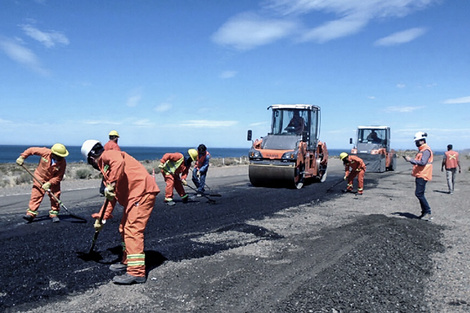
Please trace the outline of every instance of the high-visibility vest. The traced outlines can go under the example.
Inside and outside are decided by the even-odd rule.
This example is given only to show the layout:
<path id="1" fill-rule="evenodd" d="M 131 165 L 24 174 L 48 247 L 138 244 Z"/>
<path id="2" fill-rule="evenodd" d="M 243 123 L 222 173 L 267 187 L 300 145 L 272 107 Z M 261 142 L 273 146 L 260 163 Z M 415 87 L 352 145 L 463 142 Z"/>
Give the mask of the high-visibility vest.
<path id="1" fill-rule="evenodd" d="M 445 160 L 445 168 L 448 169 L 453 169 L 458 167 L 458 161 L 459 153 L 452 150 L 448 150 L 450 151 L 445 152 L 446 159 Z"/>
<path id="2" fill-rule="evenodd" d="M 427 181 L 431 181 L 432 179 L 432 172 L 433 168 L 432 164 L 433 160 L 433 153 L 431 149 L 427 144 L 424 144 L 419 147 L 419 151 L 414 159 L 418 161 L 421 160 L 423 153 L 425 150 L 429 150 L 430 154 L 430 156 L 427 163 L 423 166 L 417 165 L 413 165 L 412 176 L 416 177 L 417 178 L 422 178 Z"/>

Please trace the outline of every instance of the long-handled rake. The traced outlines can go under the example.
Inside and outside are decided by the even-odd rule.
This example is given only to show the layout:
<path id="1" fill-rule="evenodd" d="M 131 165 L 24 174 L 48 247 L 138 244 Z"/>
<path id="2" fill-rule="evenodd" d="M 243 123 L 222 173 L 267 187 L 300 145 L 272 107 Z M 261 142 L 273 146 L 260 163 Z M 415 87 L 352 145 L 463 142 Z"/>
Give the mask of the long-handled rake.
<path id="1" fill-rule="evenodd" d="M 61 208 L 62 208 L 71 216 L 76 219 L 80 220 L 81 223 L 86 223 L 87 221 L 85 218 L 81 217 L 70 212 L 68 208 L 64 205 L 62 201 L 52 193 L 50 189 L 46 190 L 46 192 L 58 202 Z M 26 171 L 26 172 L 30 174 L 34 180 L 38 182 L 41 186 L 45 183 L 41 181 L 23 164 L 21 165 Z"/>
<path id="2" fill-rule="evenodd" d="M 203 193 L 201 195 L 207 199 L 209 203 L 214 204 L 216 203 L 216 201 Z M 194 188 L 189 185 L 185 185 L 188 187 L 197 193 L 198 193 L 197 189 Z"/>
<path id="3" fill-rule="evenodd" d="M 101 259 L 101 255 L 98 253 L 94 251 L 95 245 L 100 231 L 96 230 L 95 230 L 91 246 L 88 252 L 89 253 L 79 252 L 78 251 L 78 256 L 82 259 L 86 261 L 93 260 L 98 261 Z M 108 205 L 109 201 L 107 198 L 104 204 L 102 211 L 97 221 L 101 224 L 103 223 L 103 220 L 106 209 Z"/>

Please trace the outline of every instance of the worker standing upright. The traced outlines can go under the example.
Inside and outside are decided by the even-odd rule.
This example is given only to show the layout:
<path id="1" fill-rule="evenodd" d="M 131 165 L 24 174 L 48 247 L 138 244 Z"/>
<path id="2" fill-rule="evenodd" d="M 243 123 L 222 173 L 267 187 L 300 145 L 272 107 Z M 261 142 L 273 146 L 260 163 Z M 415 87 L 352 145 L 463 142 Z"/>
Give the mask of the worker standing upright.
<path id="1" fill-rule="evenodd" d="M 123 257 L 121 263 L 110 265 L 110 270 L 115 272 L 126 271 L 124 275 L 115 276 L 112 281 L 117 284 L 145 283 L 146 279 L 144 244 L 144 232 L 151 213 L 154 207 L 156 196 L 160 191 L 155 181 L 140 162 L 125 152 L 113 150 L 106 150 L 98 140 L 87 140 L 82 144 L 81 151 L 87 162 L 102 173 L 106 182 L 105 195 L 108 201 L 108 206 L 101 208 L 100 213 L 96 213 L 91 216 L 96 219 L 94 226 L 96 231 L 100 231 L 103 226 L 99 219 L 102 212 L 104 221 L 112 217 L 113 209 L 118 201 L 124 209 L 119 229 L 123 243 Z"/>
<path id="2" fill-rule="evenodd" d="M 461 174 L 461 167 L 459 157 L 459 153 L 452 150 L 454 145 L 449 144 L 443 158 L 441 166 L 441 170 L 442 172 L 445 166 L 448 189 L 448 193 L 453 195 L 455 183 L 455 177 L 457 166 Z"/>
<path id="3" fill-rule="evenodd" d="M 22 218 L 31 223 L 38 214 L 38 209 L 44 197 L 46 191 L 50 191 L 49 197 L 50 197 L 51 210 L 49 212 L 49 216 L 53 222 L 60 222 L 58 215 L 60 210 L 60 204 L 52 195 L 52 194 L 59 200 L 61 195 L 60 183 L 62 180 L 65 172 L 66 166 L 65 158 L 69 153 L 64 145 L 56 142 L 51 148 L 39 147 L 31 147 L 25 150 L 15 162 L 22 167 L 25 159 L 32 155 L 40 156 L 39 164 L 34 173 L 34 177 L 38 178 L 33 180 L 33 184 L 29 206 L 26 213 Z"/>
<path id="4" fill-rule="evenodd" d="M 353 179 L 357 176 L 358 185 L 357 194 L 359 195 L 363 195 L 364 182 L 364 178 L 366 169 L 366 166 L 362 159 L 355 155 L 349 155 L 345 152 L 340 153 L 340 159 L 342 160 L 345 167 L 345 173 L 344 180 L 347 180 L 347 187 L 346 192 L 353 192 Z"/>
<path id="5" fill-rule="evenodd" d="M 433 160 L 433 152 L 426 142 L 427 133 L 423 132 L 417 132 L 414 137 L 415 144 L 419 150 L 414 159 L 404 155 L 405 160 L 409 162 L 413 165 L 412 174 L 415 178 L 415 195 L 419 201 L 421 209 L 421 214 L 419 218 L 427 221 L 432 219 L 430 206 L 425 196 L 426 183 L 432 180 Z"/>
<path id="6" fill-rule="evenodd" d="M 174 188 L 185 204 L 188 200 L 188 196 L 185 191 L 183 185 L 188 185 L 186 180 L 192 161 L 197 160 L 198 153 L 196 149 L 189 149 L 186 156 L 178 152 L 164 154 L 158 166 L 162 173 L 166 184 L 164 202 L 168 205 L 172 206 L 176 204 L 173 199 L 173 190 Z"/>
<path id="7" fill-rule="evenodd" d="M 108 133 L 109 140 L 104 146 L 104 151 L 111 150 L 121 151 L 119 144 L 118 146 L 119 133 L 115 130 L 113 130 Z M 100 193 L 103 197 L 104 196 L 105 182 L 104 177 L 103 179 L 100 186 Z"/>
<path id="8" fill-rule="evenodd" d="M 197 149 L 198 153 L 197 159 L 192 173 L 192 180 L 195 185 L 197 189 L 197 194 L 196 196 L 200 197 L 204 194 L 205 190 L 205 182 L 209 166 L 210 154 L 207 150 L 206 146 L 204 144 L 200 144 Z"/>

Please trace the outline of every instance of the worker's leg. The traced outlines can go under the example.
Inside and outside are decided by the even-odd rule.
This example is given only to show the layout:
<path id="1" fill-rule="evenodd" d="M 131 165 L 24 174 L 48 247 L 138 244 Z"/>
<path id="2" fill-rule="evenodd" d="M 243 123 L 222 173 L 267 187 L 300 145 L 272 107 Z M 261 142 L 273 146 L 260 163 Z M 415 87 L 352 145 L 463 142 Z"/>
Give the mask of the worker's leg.
<path id="1" fill-rule="evenodd" d="M 452 173 L 450 169 L 446 169 L 446 179 L 448 188 L 448 192 L 451 193 L 452 191 Z"/>
<path id="2" fill-rule="evenodd" d="M 358 178 L 358 194 L 363 194 L 364 180 L 365 171 L 363 170 L 362 170 L 357 174 Z"/>
<path id="3" fill-rule="evenodd" d="M 353 189 L 353 183 L 355 176 L 356 178 L 357 172 L 355 171 L 351 171 L 348 177 L 348 179 L 347 190 L 350 191 L 354 190 Z"/>
<path id="4" fill-rule="evenodd" d="M 56 217 L 59 213 L 60 209 L 60 206 L 58 202 L 53 196 L 49 194 L 50 201 L 51 205 L 51 209 L 49 212 L 49 217 L 52 218 Z M 50 191 L 54 194 L 57 199 L 60 199 L 61 192 L 60 188 L 60 184 L 56 184 L 58 185 L 52 185 Z"/>
<path id="5" fill-rule="evenodd" d="M 165 201 L 170 201 L 174 198 L 173 197 L 174 180 L 174 175 L 168 174 L 163 176 L 166 184 L 165 191 Z"/>
<path id="6" fill-rule="evenodd" d="M 425 197 L 425 189 L 427 181 L 422 178 L 416 178 L 415 183 L 416 184 L 415 195 L 418 199 L 420 203 L 422 216 L 424 214 L 431 214 L 431 209 Z"/>
<path id="7" fill-rule="evenodd" d="M 125 246 L 125 258 L 122 263 L 127 264 L 127 273 L 134 276 L 141 277 L 145 277 L 145 265 L 144 242 L 144 232 L 149 218 L 154 207 L 156 195 L 154 194 L 147 194 L 140 203 L 137 203 L 127 208 L 124 213 L 120 228 Z"/>
<path id="8" fill-rule="evenodd" d="M 200 193 L 204 193 L 205 191 L 205 184 L 207 173 L 207 171 L 203 172 L 200 172 L 200 185 L 198 189 L 198 190 Z"/>
<path id="9" fill-rule="evenodd" d="M 194 168 L 192 172 L 192 180 L 194 184 L 197 187 L 195 188 L 199 188 L 200 186 L 200 181 L 198 177 L 197 176 L 198 172 L 199 172 L 197 168 Z"/>
<path id="10" fill-rule="evenodd" d="M 32 188 L 30 201 L 29 204 L 28 211 L 27 209 L 26 215 L 33 216 L 31 217 L 36 217 L 38 214 L 38 209 L 43 199 L 45 192 L 42 188 L 42 187 L 37 184 L 34 184 Z"/>

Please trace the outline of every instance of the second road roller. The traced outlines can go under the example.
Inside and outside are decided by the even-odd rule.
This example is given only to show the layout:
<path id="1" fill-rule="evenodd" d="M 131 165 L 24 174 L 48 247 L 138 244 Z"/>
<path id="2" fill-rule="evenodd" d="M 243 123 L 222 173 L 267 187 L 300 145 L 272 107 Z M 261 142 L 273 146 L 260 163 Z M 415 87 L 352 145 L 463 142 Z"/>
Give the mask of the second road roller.
<path id="1" fill-rule="evenodd" d="M 248 130 L 247 139 L 253 143 L 249 153 L 249 178 L 252 186 L 269 186 L 274 185 L 300 189 L 308 178 L 323 183 L 327 176 L 328 154 L 326 143 L 319 140 L 320 117 L 320 106 L 306 104 L 276 104 L 268 107 L 272 112 L 272 118 L 271 131 L 264 137 L 252 141 L 252 132 Z"/>

